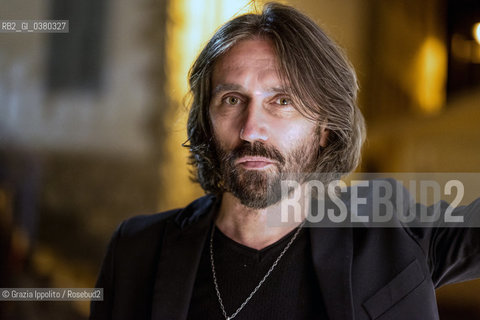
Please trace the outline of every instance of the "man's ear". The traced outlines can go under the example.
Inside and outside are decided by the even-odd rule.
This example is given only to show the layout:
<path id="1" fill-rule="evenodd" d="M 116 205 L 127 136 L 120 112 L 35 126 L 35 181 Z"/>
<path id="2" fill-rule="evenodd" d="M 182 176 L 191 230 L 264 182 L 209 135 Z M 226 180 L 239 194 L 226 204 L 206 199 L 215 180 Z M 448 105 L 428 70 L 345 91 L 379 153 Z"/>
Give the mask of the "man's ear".
<path id="1" fill-rule="evenodd" d="M 327 145 L 329 133 L 329 129 L 326 128 L 326 126 L 322 126 L 321 128 L 320 135 L 320 146 L 323 148 L 325 148 Z"/>

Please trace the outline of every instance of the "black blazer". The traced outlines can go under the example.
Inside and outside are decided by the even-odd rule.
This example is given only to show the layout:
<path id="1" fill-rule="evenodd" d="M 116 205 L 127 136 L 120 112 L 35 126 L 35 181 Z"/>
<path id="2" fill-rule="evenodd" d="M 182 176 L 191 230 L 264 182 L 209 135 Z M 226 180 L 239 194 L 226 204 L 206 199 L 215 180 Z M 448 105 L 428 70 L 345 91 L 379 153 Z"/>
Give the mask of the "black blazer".
<path id="1" fill-rule="evenodd" d="M 442 285 L 480 277 L 480 228 L 416 228 L 400 227 L 396 228 L 314 228 L 310 230 L 313 261 L 329 318 L 333 320 L 399 319 L 420 320 L 439 319 L 434 289 Z M 216 197 L 206 196 L 196 200 L 185 208 L 147 216 L 140 216 L 124 221 L 115 232 L 108 248 L 96 286 L 104 289 L 104 302 L 92 302 L 90 319 L 186 319 L 198 264 L 214 215 L 212 208 Z M 455 209 L 467 215 L 480 215 L 480 199 L 468 206 Z"/>

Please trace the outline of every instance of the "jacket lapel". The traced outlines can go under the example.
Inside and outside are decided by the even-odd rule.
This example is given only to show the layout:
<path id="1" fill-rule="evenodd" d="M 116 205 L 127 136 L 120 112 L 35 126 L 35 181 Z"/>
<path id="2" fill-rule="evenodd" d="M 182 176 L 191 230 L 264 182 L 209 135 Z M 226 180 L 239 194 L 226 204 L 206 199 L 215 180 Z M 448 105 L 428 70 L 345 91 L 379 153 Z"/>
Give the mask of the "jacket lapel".
<path id="1" fill-rule="evenodd" d="M 159 319 L 163 320 L 170 319 L 186 319 L 188 312 L 191 296 L 203 247 L 213 220 L 214 210 L 212 210 L 212 205 L 214 198 L 201 198 L 200 205 L 192 209 L 188 207 L 179 215 L 183 219 L 171 220 L 166 223 L 154 287 L 152 306 L 152 319 Z"/>
<path id="2" fill-rule="evenodd" d="M 312 257 L 323 298 L 329 319 L 341 320 L 354 319 L 351 280 L 352 250 L 353 250 L 352 231 L 350 228 L 322 228 L 313 226 L 310 230 L 311 239 Z"/>

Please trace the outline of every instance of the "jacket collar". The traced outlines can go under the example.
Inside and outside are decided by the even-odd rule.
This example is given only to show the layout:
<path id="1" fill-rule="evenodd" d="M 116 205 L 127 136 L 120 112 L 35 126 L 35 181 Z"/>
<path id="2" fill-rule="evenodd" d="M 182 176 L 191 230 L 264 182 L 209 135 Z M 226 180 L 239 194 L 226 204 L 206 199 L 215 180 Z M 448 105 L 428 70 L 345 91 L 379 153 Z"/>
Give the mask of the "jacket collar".
<path id="1" fill-rule="evenodd" d="M 203 248 L 215 213 L 214 206 L 216 198 L 212 196 L 204 196 L 191 203 L 178 214 L 174 220 L 167 220 L 162 241 L 160 256 L 155 279 L 152 303 L 152 319 L 164 320 L 169 319 L 186 319 L 198 266 Z"/>
<path id="2" fill-rule="evenodd" d="M 210 195 L 198 199 L 181 211 L 174 220 L 170 220 L 166 223 L 154 287 L 152 306 L 152 319 L 186 319 L 188 312 L 191 296 L 202 251 L 219 204 L 218 198 Z M 320 228 L 312 226 L 310 230 L 310 234 L 313 262 L 327 313 L 330 319 L 343 320 L 354 319 L 351 283 L 352 243 L 352 230 L 348 228 Z"/>

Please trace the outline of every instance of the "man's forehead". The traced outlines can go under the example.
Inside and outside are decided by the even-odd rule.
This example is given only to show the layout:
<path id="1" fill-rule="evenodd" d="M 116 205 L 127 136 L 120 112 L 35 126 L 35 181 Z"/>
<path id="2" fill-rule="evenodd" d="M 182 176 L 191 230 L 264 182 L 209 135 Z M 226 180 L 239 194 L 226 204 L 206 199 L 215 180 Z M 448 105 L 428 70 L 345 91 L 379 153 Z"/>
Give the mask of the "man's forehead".
<path id="1" fill-rule="evenodd" d="M 244 70 L 248 70 L 250 68 L 258 70 L 262 70 L 262 72 L 272 72 L 276 73 L 279 72 L 278 62 L 275 56 L 260 56 L 259 54 L 253 53 L 244 52 L 243 54 L 226 54 L 217 60 L 214 64 L 213 71 L 214 73 L 223 72 L 235 72 Z"/>
<path id="2" fill-rule="evenodd" d="M 246 91 L 255 87 L 256 91 L 260 89 L 263 93 L 273 93 L 280 92 L 285 93 L 290 91 L 288 87 L 285 83 L 286 79 L 282 76 L 278 61 L 273 44 L 270 40 L 260 39 L 256 39 L 242 40 L 236 44 L 214 63 L 211 81 L 213 95 L 218 94 L 219 92 L 231 90 Z"/>

